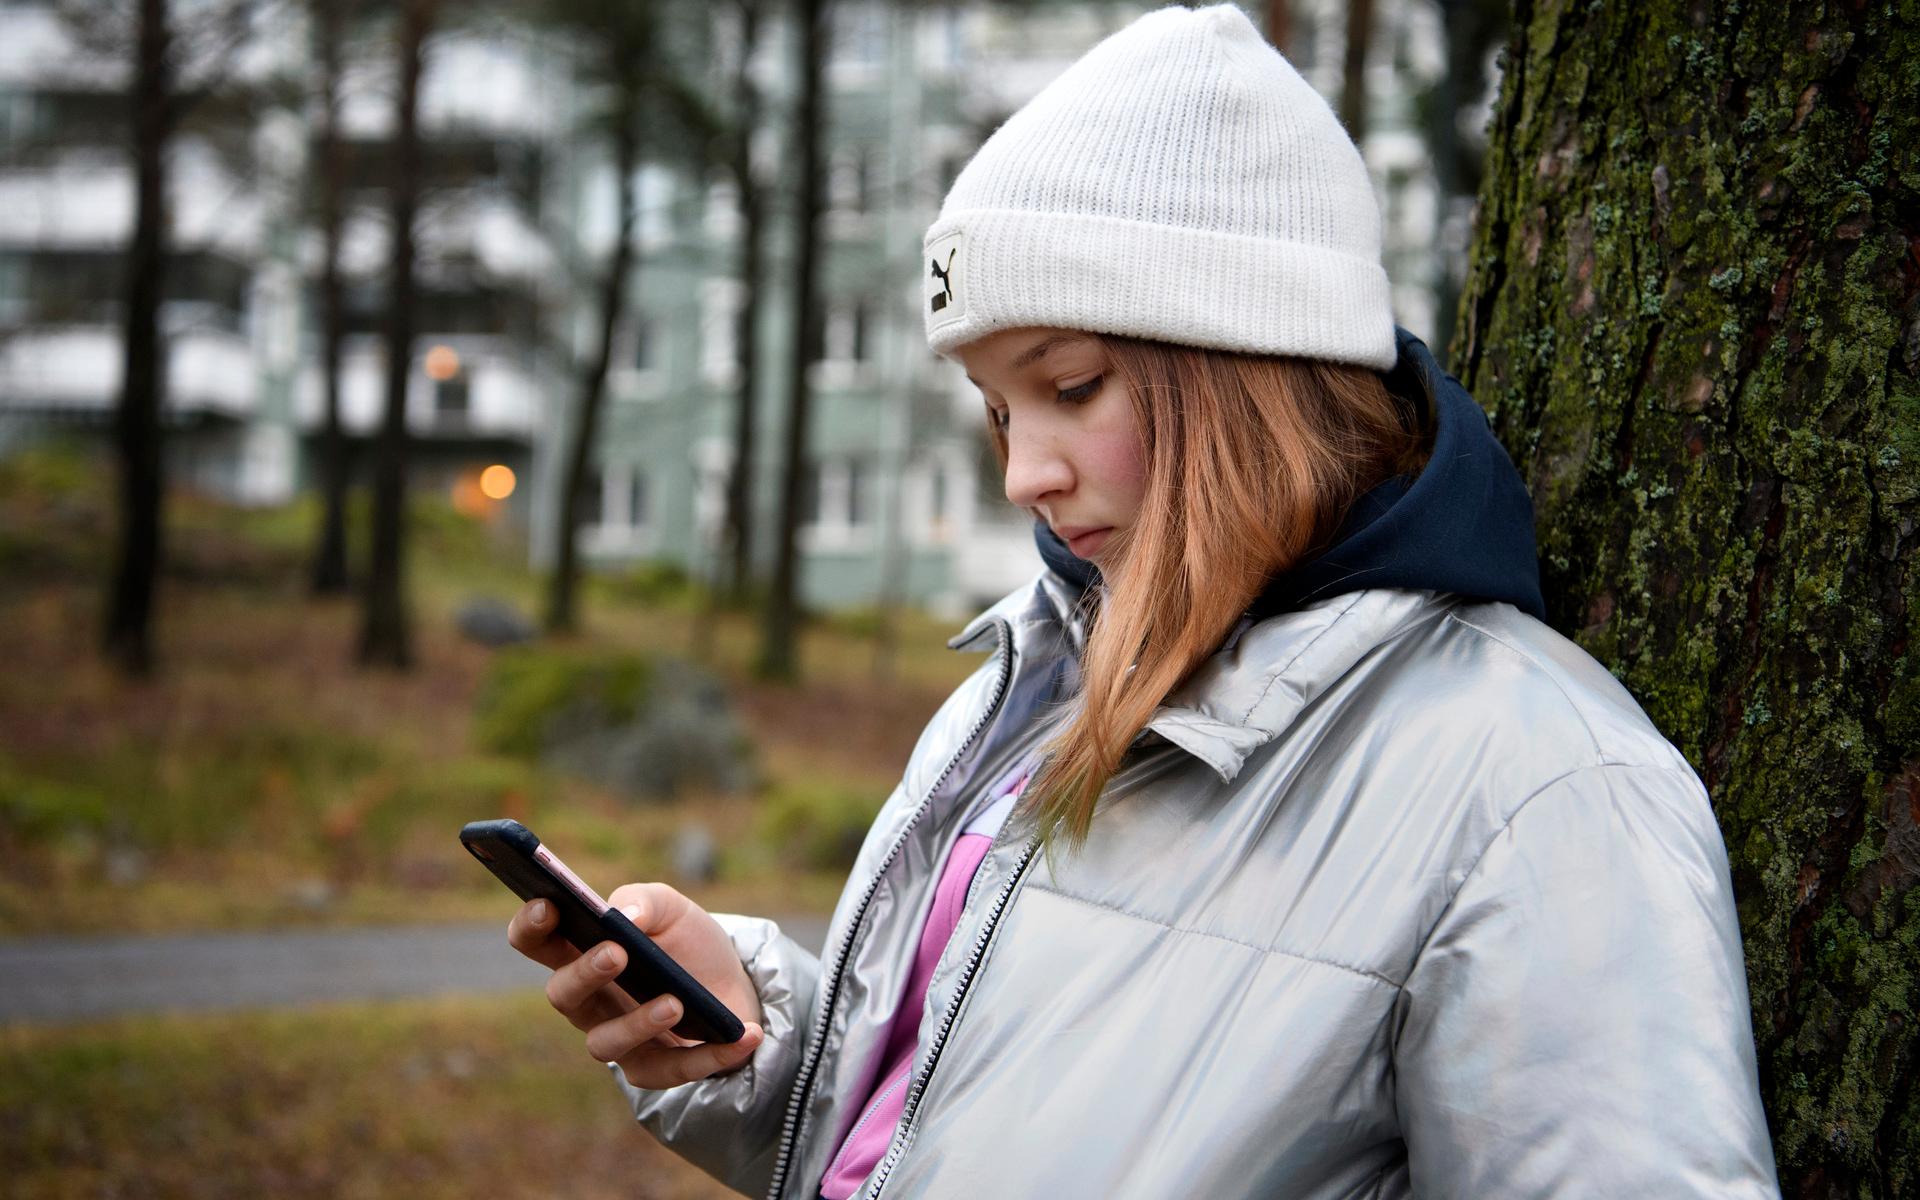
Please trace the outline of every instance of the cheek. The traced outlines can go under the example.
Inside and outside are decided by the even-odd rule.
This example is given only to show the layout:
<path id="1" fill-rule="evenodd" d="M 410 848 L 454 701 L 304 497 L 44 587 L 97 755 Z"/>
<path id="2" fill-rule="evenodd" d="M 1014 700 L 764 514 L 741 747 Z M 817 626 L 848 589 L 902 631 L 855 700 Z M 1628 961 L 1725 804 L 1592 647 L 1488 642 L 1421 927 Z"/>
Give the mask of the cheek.
<path id="1" fill-rule="evenodd" d="M 1082 446 L 1083 469 L 1098 485 L 1105 498 L 1131 518 L 1144 497 L 1146 486 L 1146 469 L 1144 447 L 1136 432 L 1130 428 L 1100 432 L 1087 437 Z"/>

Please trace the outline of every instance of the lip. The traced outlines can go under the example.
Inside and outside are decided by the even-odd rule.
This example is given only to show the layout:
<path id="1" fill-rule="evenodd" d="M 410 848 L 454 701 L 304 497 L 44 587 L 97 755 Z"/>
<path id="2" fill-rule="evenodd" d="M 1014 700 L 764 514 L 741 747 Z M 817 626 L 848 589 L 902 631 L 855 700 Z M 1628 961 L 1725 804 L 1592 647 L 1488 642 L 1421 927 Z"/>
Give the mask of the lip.
<path id="1" fill-rule="evenodd" d="M 1112 531 L 1112 527 L 1104 526 L 1096 527 L 1092 526 L 1078 527 L 1069 526 L 1055 529 L 1054 533 L 1065 541 L 1070 551 L 1078 558 L 1086 559 L 1097 553 Z"/>

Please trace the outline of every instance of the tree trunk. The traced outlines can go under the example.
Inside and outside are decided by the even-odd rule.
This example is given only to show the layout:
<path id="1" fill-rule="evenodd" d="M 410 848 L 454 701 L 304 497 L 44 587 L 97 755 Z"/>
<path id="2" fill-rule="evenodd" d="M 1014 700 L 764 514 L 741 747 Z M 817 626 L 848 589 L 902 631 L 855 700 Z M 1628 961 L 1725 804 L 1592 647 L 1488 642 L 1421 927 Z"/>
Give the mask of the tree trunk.
<path id="1" fill-rule="evenodd" d="M 1291 58 L 1289 50 L 1292 29 L 1290 0 L 1264 0 L 1264 32 L 1267 40 L 1284 56 Z"/>
<path id="2" fill-rule="evenodd" d="M 151 622 L 162 550 L 163 460 L 161 423 L 165 383 L 159 329 L 166 268 L 165 156 L 172 130 L 174 101 L 168 61 L 172 41 L 167 0 L 141 0 L 131 98 L 136 214 L 127 263 L 123 342 L 123 378 L 115 425 L 119 470 L 120 521 L 116 558 L 103 635 L 103 652 L 126 674 L 145 677 L 153 668 Z"/>
<path id="3" fill-rule="evenodd" d="M 601 287 L 597 345 L 581 373 L 579 406 L 573 428 L 560 499 L 558 561 L 551 580 L 545 625 L 549 632 L 570 632 L 577 627 L 576 587 L 578 572 L 577 541 L 583 490 L 602 408 L 610 359 L 634 260 L 635 193 L 634 178 L 638 163 L 637 128 L 640 117 L 638 80 L 624 89 L 613 135 L 614 165 L 617 181 L 617 229 L 612 257 Z"/>
<path id="4" fill-rule="evenodd" d="M 375 448 L 371 556 L 364 588 L 364 614 L 359 655 L 361 662 L 405 669 L 411 665 L 409 624 L 404 595 L 405 492 L 407 447 L 407 385 L 410 376 L 414 327 L 414 224 L 419 185 L 418 95 L 425 42 L 432 25 L 435 0 L 403 0 L 399 7 L 398 84 L 395 106 L 394 152 L 390 183 L 390 296 L 386 324 L 386 393 L 383 417 Z"/>
<path id="5" fill-rule="evenodd" d="M 1785 1194 L 1791 1197 L 1920 1196 L 1920 1100 L 1916 1100 L 1915 996 L 1920 995 L 1920 907 L 1910 893 L 1920 869 L 1920 382 L 1920 168 L 1920 24 L 1911 5 L 1541 5 L 1518 3 L 1456 343 L 1460 374 L 1485 406 L 1532 486 L 1550 617 L 1616 673 L 1703 776 L 1726 838 L 1744 935 L 1761 1076 Z"/>
<path id="6" fill-rule="evenodd" d="M 1349 0 L 1348 4 L 1340 115 L 1348 134 L 1356 144 L 1363 144 L 1366 130 L 1367 110 L 1366 66 L 1372 34 L 1373 19 L 1373 0 Z"/>
<path id="7" fill-rule="evenodd" d="M 1506 41 L 1508 13 L 1506 0 L 1437 0 L 1445 45 L 1446 66 L 1424 97 L 1426 137 L 1433 168 L 1441 231 L 1441 260 L 1435 286 L 1434 353 L 1444 367 L 1452 368 L 1452 348 L 1439 344 L 1458 324 L 1458 303 L 1466 265 L 1466 229 L 1459 229 L 1455 214 L 1470 209 L 1482 176 L 1482 153 L 1478 141 L 1460 137 L 1461 118 L 1473 110 L 1487 91 L 1488 51 Z"/>
<path id="8" fill-rule="evenodd" d="M 345 0 L 315 0 L 312 5 L 321 88 L 321 116 L 317 170 L 313 173 L 322 238 L 322 260 L 320 276 L 321 360 L 324 406 L 320 453 L 322 520 L 312 568 L 312 592 L 322 595 L 345 593 L 349 588 L 345 508 L 349 474 L 348 450 L 340 413 L 340 376 L 344 321 L 344 288 L 340 267 L 343 178 L 338 113 Z"/>
<path id="9" fill-rule="evenodd" d="M 825 33 L 827 0 L 797 0 L 796 17 L 800 30 L 801 77 L 796 130 L 800 176 L 795 218 L 794 328 L 789 363 L 789 406 L 782 469 L 779 524 L 775 573 L 766 611 L 759 674 L 772 679 L 793 679 L 798 675 L 798 531 L 806 466 L 811 400 L 808 374 L 822 319 L 817 293 L 817 230 L 822 188 L 821 125 L 825 118 L 821 76 L 828 48 Z"/>
<path id="10" fill-rule="evenodd" d="M 759 118 L 759 102 L 749 68 L 757 40 L 758 0 L 747 0 L 741 5 L 742 29 L 736 92 L 739 98 L 739 133 L 733 143 L 731 169 L 738 189 L 741 214 L 741 268 L 744 292 L 737 330 L 739 366 L 733 460 L 726 501 L 725 530 L 728 564 L 725 593 L 734 604 L 745 601 L 752 576 L 752 504 L 756 441 L 757 338 L 758 292 L 762 284 L 765 201 L 752 167 L 752 134 Z"/>

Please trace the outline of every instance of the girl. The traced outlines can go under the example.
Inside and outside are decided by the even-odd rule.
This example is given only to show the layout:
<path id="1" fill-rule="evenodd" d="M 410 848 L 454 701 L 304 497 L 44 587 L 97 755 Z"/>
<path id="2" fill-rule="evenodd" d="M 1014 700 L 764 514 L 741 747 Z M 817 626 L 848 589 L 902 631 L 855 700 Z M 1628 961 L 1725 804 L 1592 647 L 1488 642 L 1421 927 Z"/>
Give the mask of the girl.
<path id="1" fill-rule="evenodd" d="M 1234 7 L 1154 12 L 1098 46 L 995 133 L 957 180 L 926 240 L 928 339 L 980 388 L 1011 501 L 1033 513 L 1048 571 L 974 621 L 953 643 L 990 656 L 933 719 L 867 840 L 818 962 L 765 921 L 709 915 L 662 884 L 627 885 L 612 899 L 753 1026 L 736 1047 L 675 1041 L 676 1000 L 639 1009 L 607 983 L 622 965 L 617 946 L 580 958 L 550 937 L 552 912 L 532 904 L 514 919 L 510 941 L 555 970 L 548 995 L 625 1088 L 643 1125 L 727 1183 L 772 1197 L 1761 1196 L 1778 1194 L 1757 1086 L 1742 959 L 1724 849 L 1698 779 L 1603 668 L 1543 624 L 1527 496 L 1478 407 L 1390 317 L 1377 210 L 1360 157 L 1327 107 Z"/>

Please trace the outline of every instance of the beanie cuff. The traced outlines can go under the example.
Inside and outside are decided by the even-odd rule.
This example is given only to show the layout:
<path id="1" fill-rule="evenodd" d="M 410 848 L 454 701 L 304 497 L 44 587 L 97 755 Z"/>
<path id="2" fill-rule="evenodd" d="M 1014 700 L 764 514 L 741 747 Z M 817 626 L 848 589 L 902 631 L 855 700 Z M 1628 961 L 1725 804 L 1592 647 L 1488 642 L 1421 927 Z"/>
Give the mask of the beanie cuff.
<path id="1" fill-rule="evenodd" d="M 1101 216 L 974 208 L 944 215 L 928 231 L 924 244 L 949 243 L 960 250 L 947 268 L 956 302 L 923 309 L 929 343 L 939 354 L 1006 327 L 1049 326 L 1228 351 L 1307 357 L 1387 369 L 1397 360 L 1387 274 L 1377 261 L 1319 246 Z"/>

